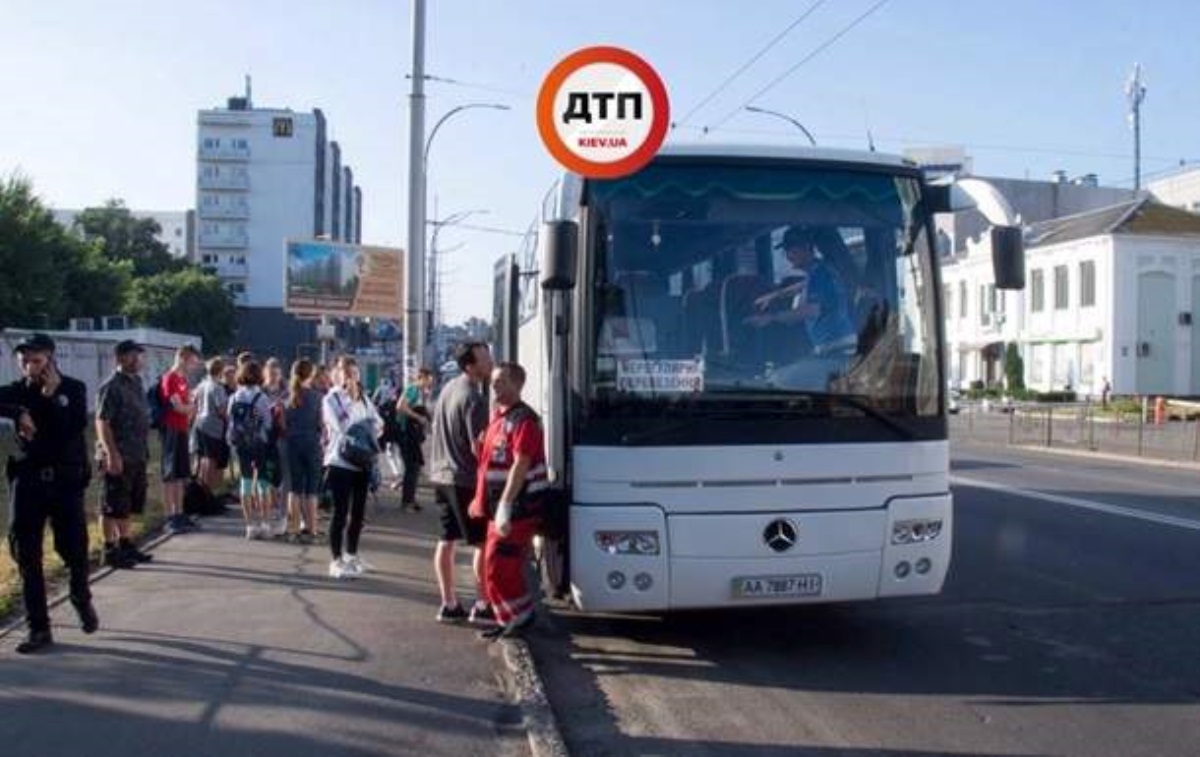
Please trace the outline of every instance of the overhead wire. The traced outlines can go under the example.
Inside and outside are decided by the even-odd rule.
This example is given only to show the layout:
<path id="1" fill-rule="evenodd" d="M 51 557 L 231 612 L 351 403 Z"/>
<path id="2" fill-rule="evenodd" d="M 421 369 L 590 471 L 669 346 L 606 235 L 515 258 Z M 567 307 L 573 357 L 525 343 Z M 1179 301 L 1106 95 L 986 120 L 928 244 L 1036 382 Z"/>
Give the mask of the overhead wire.
<path id="1" fill-rule="evenodd" d="M 827 1 L 825 0 L 816 0 L 812 5 L 790 24 L 769 41 L 766 45 L 751 57 L 716 87 L 705 97 L 688 111 L 678 123 L 681 126 L 686 125 L 695 114 L 710 102 L 742 74 L 774 47 L 797 26 L 801 23 Z"/>
<path id="2" fill-rule="evenodd" d="M 709 130 L 720 127 L 743 109 L 787 78 L 804 65 L 832 46 L 872 15 L 879 11 L 890 0 L 878 0 L 873 5 L 817 47 L 795 64 L 750 96 L 745 102 L 730 111 L 719 120 L 707 126 Z"/>

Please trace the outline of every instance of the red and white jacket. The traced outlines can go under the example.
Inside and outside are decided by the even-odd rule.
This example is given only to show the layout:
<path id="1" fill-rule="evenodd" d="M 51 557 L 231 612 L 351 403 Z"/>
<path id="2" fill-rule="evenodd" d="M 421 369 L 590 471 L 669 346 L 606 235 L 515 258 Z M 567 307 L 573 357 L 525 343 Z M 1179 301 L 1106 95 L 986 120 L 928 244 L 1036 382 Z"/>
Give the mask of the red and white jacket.
<path id="1" fill-rule="evenodd" d="M 541 516 L 543 495 L 549 488 L 543 436 L 539 415 L 525 403 L 518 403 L 507 410 L 495 412 L 486 431 L 480 452 L 474 512 L 484 512 L 490 519 L 495 512 L 518 453 L 529 456 L 533 462 L 526 473 L 525 482 L 513 507 L 513 520 Z"/>

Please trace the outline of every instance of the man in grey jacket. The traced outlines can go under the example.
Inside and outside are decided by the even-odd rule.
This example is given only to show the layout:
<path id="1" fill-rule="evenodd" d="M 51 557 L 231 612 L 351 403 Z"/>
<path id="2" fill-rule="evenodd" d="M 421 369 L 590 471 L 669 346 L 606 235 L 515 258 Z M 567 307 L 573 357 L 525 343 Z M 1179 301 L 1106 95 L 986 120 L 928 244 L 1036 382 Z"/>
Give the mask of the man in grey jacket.
<path id="1" fill-rule="evenodd" d="M 491 610 L 483 598 L 482 581 L 482 548 L 486 535 L 486 522 L 470 518 L 467 511 L 475 490 L 479 447 L 488 422 L 487 402 L 484 387 L 493 365 L 488 345 L 478 342 L 467 342 L 457 346 L 455 358 L 462 373 L 444 387 L 436 404 L 432 420 L 431 458 L 429 472 L 440 508 L 441 534 L 435 550 L 435 569 L 441 596 L 441 605 L 437 617 L 438 622 L 451 623 L 466 620 L 481 624 L 495 623 Z M 469 616 L 457 598 L 454 576 L 454 557 L 456 545 L 460 540 L 476 548 L 473 562 L 477 598 Z"/>

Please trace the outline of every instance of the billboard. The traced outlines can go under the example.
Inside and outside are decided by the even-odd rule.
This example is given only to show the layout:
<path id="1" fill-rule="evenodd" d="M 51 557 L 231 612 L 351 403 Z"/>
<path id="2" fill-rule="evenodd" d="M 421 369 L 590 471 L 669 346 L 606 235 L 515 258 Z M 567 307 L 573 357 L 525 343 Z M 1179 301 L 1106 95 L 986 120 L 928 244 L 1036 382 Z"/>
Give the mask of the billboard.
<path id="1" fill-rule="evenodd" d="M 286 240 L 285 245 L 285 311 L 296 314 L 399 318 L 403 313 L 402 297 L 403 287 L 402 251 L 398 249 L 315 240 L 311 241 Z"/>

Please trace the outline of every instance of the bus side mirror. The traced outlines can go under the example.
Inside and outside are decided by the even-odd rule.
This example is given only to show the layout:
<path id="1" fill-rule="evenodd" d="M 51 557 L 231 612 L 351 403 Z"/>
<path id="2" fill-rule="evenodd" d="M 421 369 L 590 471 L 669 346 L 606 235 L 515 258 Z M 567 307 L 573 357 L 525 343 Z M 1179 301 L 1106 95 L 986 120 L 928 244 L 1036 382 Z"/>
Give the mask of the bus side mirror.
<path id="1" fill-rule="evenodd" d="M 577 259 L 578 225 L 572 221 L 559 220 L 545 223 L 542 230 L 545 239 L 544 260 L 542 271 L 541 285 L 543 289 L 555 291 L 568 291 L 574 288 Z"/>
<path id="2" fill-rule="evenodd" d="M 1025 266 L 1022 230 L 1019 226 L 994 226 L 991 230 L 991 247 L 994 275 L 994 282 L 997 289 L 1006 290 L 1020 290 L 1025 288 Z"/>

